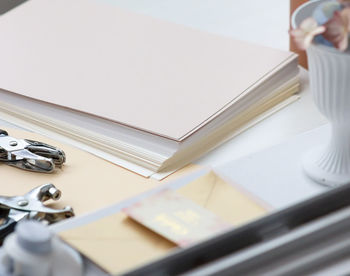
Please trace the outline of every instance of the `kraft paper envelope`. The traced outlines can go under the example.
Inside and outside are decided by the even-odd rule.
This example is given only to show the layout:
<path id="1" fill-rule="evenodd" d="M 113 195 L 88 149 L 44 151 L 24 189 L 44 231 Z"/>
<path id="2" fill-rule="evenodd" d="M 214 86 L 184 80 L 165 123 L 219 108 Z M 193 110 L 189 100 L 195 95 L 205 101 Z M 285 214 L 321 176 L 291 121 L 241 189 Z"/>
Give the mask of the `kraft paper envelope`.
<path id="1" fill-rule="evenodd" d="M 197 166 L 191 165 L 175 173 L 162 181 L 146 178 L 136 174 L 81 150 L 39 135 L 34 133 L 13 129 L 3 128 L 8 131 L 9 135 L 18 138 L 23 138 L 41 141 L 59 147 L 65 151 L 67 158 L 66 164 L 62 168 L 51 174 L 30 172 L 19 169 L 0 163 L 1 181 L 0 195 L 12 196 L 25 194 L 33 188 L 46 183 L 52 183 L 63 192 L 60 200 L 53 205 L 56 207 L 62 207 L 66 205 L 72 206 L 77 216 L 91 212 L 106 207 L 135 195 L 156 187 L 173 179 L 187 172 L 195 170 Z"/>
<path id="2" fill-rule="evenodd" d="M 110 273 L 116 274 L 163 256 L 172 249 L 177 248 L 174 244 L 129 218 L 124 213 L 120 212 L 83 226 L 60 233 L 60 235 L 64 240 L 84 254 Z M 265 207 L 254 198 L 239 188 L 226 182 L 213 172 L 209 172 L 196 180 L 179 189 L 178 193 L 214 213 L 235 227 L 263 215 L 267 212 L 267 207 Z"/>

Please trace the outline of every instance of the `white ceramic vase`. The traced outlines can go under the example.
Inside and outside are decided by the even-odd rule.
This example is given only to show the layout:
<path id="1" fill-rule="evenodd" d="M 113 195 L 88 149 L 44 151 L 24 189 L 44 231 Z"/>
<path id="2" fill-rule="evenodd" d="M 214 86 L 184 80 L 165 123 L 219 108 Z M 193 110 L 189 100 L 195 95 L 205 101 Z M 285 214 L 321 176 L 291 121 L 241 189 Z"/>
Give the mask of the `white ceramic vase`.
<path id="1" fill-rule="evenodd" d="M 317 45 L 312 45 L 307 51 L 309 70 L 310 86 L 314 99 L 315 103 L 323 115 L 325 115 L 331 124 L 332 135 L 328 145 L 324 145 L 317 148 L 306 154 L 303 160 L 303 164 L 304 170 L 308 176 L 319 183 L 331 186 L 335 186 L 343 184 L 350 183 L 350 55 L 335 50 L 326 46 Z"/>
<path id="2" fill-rule="evenodd" d="M 303 167 L 305 172 L 310 178 L 319 183 L 329 186 L 335 186 L 350 183 L 350 54 L 341 52 L 333 48 L 326 46 L 313 44 L 307 51 L 309 70 L 310 87 L 313 95 L 315 104 L 323 115 L 330 121 L 332 134 L 328 145 L 320 145 L 306 154 L 303 159 Z M 321 1 L 311 1 L 298 9 L 295 13 L 293 25 L 296 26 L 306 17 L 311 16 L 313 8 L 318 5 Z"/>

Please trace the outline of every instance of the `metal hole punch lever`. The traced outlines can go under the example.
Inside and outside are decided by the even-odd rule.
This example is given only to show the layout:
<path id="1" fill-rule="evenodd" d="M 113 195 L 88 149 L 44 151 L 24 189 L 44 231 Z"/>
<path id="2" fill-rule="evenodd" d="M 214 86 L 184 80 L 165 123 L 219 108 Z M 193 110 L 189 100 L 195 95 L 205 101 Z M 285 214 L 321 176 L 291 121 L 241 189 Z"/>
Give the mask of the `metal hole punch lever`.
<path id="1" fill-rule="evenodd" d="M 24 219 L 31 219 L 44 222 L 44 223 L 49 224 L 74 216 L 73 208 L 67 206 L 62 209 L 55 209 L 47 207 L 42 203 L 48 200 L 58 200 L 62 193 L 52 184 L 44 184 L 30 191 L 22 196 L 16 196 L 10 197 L 4 196 L 0 196 L 0 244 L 7 235 L 13 231 L 16 223 Z"/>
<path id="2" fill-rule="evenodd" d="M 50 145 L 41 142 L 25 139 L 19 139 L 9 136 L 6 131 L 0 129 L 0 162 L 4 162 L 8 165 L 31 171 L 49 173 L 54 171 L 55 167 L 62 167 L 66 159 L 64 151 Z"/>

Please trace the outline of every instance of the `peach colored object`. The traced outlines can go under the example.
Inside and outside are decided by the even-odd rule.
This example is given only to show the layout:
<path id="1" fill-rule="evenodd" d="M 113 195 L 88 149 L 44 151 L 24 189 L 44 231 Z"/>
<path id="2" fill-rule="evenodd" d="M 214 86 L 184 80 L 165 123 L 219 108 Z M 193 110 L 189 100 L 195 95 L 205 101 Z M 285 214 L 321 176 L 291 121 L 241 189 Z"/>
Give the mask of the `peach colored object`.
<path id="1" fill-rule="evenodd" d="M 294 29 L 290 31 L 291 38 L 295 40 L 294 41 L 297 47 L 302 50 L 306 50 L 310 45 L 315 36 L 325 32 L 325 27 L 323 26 L 318 26 L 317 21 L 313 18 L 309 18 L 305 19 L 300 25 L 298 29 Z"/>
<path id="2" fill-rule="evenodd" d="M 335 11 L 332 19 L 331 19 L 325 24 L 326 30 L 325 34 L 324 32 L 324 37 L 332 43 L 335 47 L 342 51 L 344 51 L 348 48 L 348 44 L 350 29 L 350 7 L 349 7 L 339 11 Z"/>
<path id="3" fill-rule="evenodd" d="M 305 68 L 307 69 L 308 67 L 307 63 L 306 52 L 302 50 L 298 49 L 298 48 L 293 40 L 294 39 L 290 39 L 290 50 L 298 54 L 299 56 L 299 64 Z M 290 0 L 290 15 L 292 15 L 295 10 L 301 5 L 304 3 L 305 3 L 309 0 Z"/>
<path id="4" fill-rule="evenodd" d="M 53 203 L 55 208 L 62 208 L 67 205 L 72 206 L 77 217 L 78 216 L 89 213 L 108 206 L 164 184 L 179 177 L 199 169 L 199 165 L 190 165 L 180 170 L 163 180 L 159 181 L 144 177 L 122 168 L 86 152 L 40 135 L 24 131 L 12 129 L 6 129 L 12 137 L 20 137 L 45 142 L 54 145 L 64 150 L 67 156 L 67 160 L 61 171 L 58 171 L 51 174 L 41 174 L 17 169 L 0 163 L 1 174 L 4 185 L 1 188 L 1 195 L 11 196 L 24 194 L 35 187 L 47 183 L 53 183 L 56 187 L 62 191 L 62 199 L 57 202 Z"/>
<path id="5" fill-rule="evenodd" d="M 60 235 L 64 240 L 112 274 L 119 274 L 126 270 L 153 260 L 163 256 L 176 247 L 175 244 L 169 241 L 127 217 L 121 212 L 120 212 L 79 227 L 61 232 Z M 262 206 L 258 199 L 232 184 L 227 182 L 212 171 L 180 188 L 177 193 L 211 212 L 219 216 L 228 223 L 238 226 L 265 215 L 269 210 L 266 206 Z"/>

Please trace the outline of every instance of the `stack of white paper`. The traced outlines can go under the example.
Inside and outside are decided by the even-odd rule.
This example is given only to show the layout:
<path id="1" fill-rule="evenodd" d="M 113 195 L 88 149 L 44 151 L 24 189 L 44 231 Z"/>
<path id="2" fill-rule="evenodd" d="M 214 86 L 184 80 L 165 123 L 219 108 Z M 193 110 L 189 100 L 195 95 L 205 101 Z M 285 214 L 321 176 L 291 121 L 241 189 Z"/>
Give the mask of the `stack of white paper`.
<path id="1" fill-rule="evenodd" d="M 246 126 L 250 121 L 288 98 L 298 90 L 298 72 L 296 55 L 203 32 L 143 15 L 122 10 L 107 2 L 79 0 L 38 0 L 29 1 L 4 15 L 0 19 L 0 114 L 22 125 L 27 125 L 45 134 L 72 138 L 82 147 L 148 177 L 157 171 L 164 175 L 182 166 L 226 140 Z"/>

